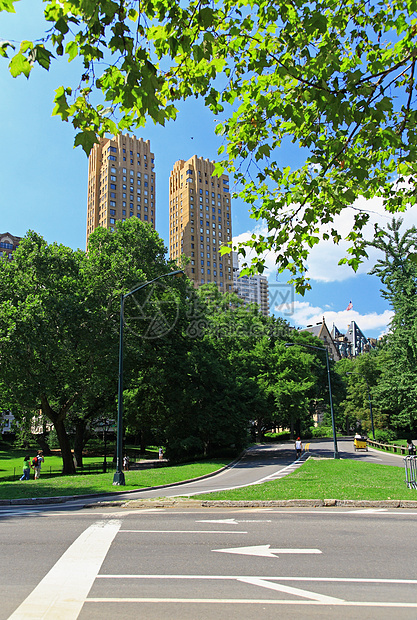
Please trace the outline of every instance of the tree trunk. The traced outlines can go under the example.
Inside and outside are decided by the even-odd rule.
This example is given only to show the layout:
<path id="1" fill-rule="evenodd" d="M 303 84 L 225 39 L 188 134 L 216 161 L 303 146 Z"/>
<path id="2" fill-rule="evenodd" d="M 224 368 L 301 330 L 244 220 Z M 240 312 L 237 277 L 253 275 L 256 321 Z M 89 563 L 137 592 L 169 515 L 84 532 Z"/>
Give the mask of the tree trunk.
<path id="1" fill-rule="evenodd" d="M 44 456 L 51 456 L 52 454 L 51 450 L 48 444 L 47 443 L 46 438 L 44 434 L 40 434 L 42 435 L 36 435 L 34 436 L 38 445 L 43 452 Z"/>
<path id="2" fill-rule="evenodd" d="M 84 420 L 77 420 L 75 427 L 74 453 L 76 464 L 78 469 L 83 469 L 83 450 L 85 442 L 85 431 L 86 425 Z"/>
<path id="3" fill-rule="evenodd" d="M 146 450 L 146 432 L 143 430 L 141 430 L 140 433 L 140 454 L 145 454 Z"/>
<path id="4" fill-rule="evenodd" d="M 54 422 L 54 427 L 57 434 L 63 461 L 63 468 L 62 473 L 66 475 L 70 475 L 75 473 L 75 468 L 72 454 L 68 435 L 65 428 L 64 421 L 58 418 Z"/>
<path id="5" fill-rule="evenodd" d="M 297 419 L 295 423 L 295 437 L 301 436 L 301 423 L 300 419 Z"/>

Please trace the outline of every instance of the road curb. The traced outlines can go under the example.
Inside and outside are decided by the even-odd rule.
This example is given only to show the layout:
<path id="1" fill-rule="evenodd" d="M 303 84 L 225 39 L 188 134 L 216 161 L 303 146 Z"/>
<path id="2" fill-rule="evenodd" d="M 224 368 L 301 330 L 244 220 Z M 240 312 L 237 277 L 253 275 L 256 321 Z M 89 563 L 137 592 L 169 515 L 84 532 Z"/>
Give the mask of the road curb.
<path id="1" fill-rule="evenodd" d="M 383 500 L 373 501 L 369 500 L 309 499 L 273 500 L 241 500 L 237 501 L 225 500 L 196 500 L 177 498 L 158 498 L 152 499 L 105 502 L 98 502 L 93 504 L 89 504 L 86 508 L 102 508 L 106 506 L 117 506 L 131 509 L 150 508 L 171 508 L 175 507 L 202 508 L 266 508 L 270 507 L 289 508 L 300 507 L 323 508 L 339 507 L 362 508 L 417 508 L 417 501 L 407 500 Z"/>

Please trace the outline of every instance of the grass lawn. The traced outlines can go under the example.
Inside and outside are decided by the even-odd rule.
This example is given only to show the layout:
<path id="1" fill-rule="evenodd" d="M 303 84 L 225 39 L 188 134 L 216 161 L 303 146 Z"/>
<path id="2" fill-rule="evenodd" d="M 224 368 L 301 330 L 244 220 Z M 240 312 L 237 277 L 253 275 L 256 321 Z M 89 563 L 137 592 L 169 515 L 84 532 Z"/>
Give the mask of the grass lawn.
<path id="1" fill-rule="evenodd" d="M 214 472 L 228 464 L 229 460 L 212 459 L 210 460 L 152 469 L 125 472 L 126 487 L 116 487 L 112 485 L 114 472 L 95 474 L 76 474 L 72 476 L 63 476 L 59 474 L 51 475 L 41 474 L 40 480 L 34 481 L 32 473 L 29 481 L 2 482 L 0 477 L 0 499 L 8 499 L 46 497 L 95 493 L 119 492 L 121 490 L 131 490 L 151 486 L 156 486 L 190 479 Z M 50 460 L 56 458 L 60 466 L 62 462 L 59 457 L 47 457 L 44 466 L 47 473 Z M 3 457 L 0 456 L 0 469 L 4 467 Z M 20 469 L 23 459 L 24 453 L 18 460 Z"/>
<path id="2" fill-rule="evenodd" d="M 403 467 L 398 467 L 367 463 L 346 459 L 317 459 L 311 458 L 295 472 L 280 479 L 260 484 L 237 489 L 195 496 L 197 499 L 216 500 L 274 500 L 297 499 L 341 499 L 364 500 L 417 500 L 417 490 L 408 489 L 405 483 L 405 472 Z"/>
<path id="3" fill-rule="evenodd" d="M 22 475 L 23 467 L 23 462 L 24 456 L 29 455 L 31 463 L 38 449 L 31 449 L 27 450 L 21 449 L 0 449 L 0 482 L 7 481 L 18 478 Z M 53 455 L 45 457 L 45 461 L 42 466 L 42 471 L 44 475 L 58 475 L 62 470 L 62 457 Z M 88 472 L 88 467 L 94 464 L 100 467 L 102 463 L 103 459 L 96 456 L 94 457 L 84 457 L 83 462 L 86 469 Z M 33 469 L 31 469 L 31 475 L 33 478 Z M 107 458 L 111 461 L 111 456 Z"/>

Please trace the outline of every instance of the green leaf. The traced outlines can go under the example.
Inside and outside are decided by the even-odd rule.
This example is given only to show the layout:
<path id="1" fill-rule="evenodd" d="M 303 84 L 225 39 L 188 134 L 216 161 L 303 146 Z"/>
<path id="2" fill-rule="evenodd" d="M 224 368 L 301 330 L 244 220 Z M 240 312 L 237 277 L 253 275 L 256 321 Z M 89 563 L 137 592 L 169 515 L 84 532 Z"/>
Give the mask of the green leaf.
<path id="1" fill-rule="evenodd" d="M 33 54 L 33 59 L 41 66 L 45 69 L 49 70 L 52 58 L 54 58 L 53 54 L 42 45 L 40 43 L 34 47 Z"/>
<path id="2" fill-rule="evenodd" d="M 62 120 L 66 121 L 69 117 L 70 113 L 70 108 L 67 101 L 67 94 L 72 94 L 62 86 L 55 90 L 56 94 L 54 100 L 55 106 L 53 110 L 52 115 L 57 115 L 61 116 Z"/>
<path id="3" fill-rule="evenodd" d="M 14 2 L 16 2 L 19 0 L 0 0 L 0 11 L 6 11 L 11 13 L 15 13 Z"/>
<path id="4" fill-rule="evenodd" d="M 16 77 L 23 74 L 28 78 L 32 69 L 32 66 L 24 55 L 20 52 L 14 56 L 13 56 L 9 64 L 9 69 L 12 76 Z"/>
<path id="5" fill-rule="evenodd" d="M 7 58 L 8 58 L 7 49 L 9 47 L 14 50 L 16 48 L 15 47 L 11 42 L 7 41 L 1 41 L 0 44 L 0 56 Z"/>
<path id="6" fill-rule="evenodd" d="M 87 156 L 89 155 L 93 145 L 99 142 L 97 138 L 96 133 L 92 131 L 83 131 L 76 134 L 74 141 L 74 145 L 75 147 L 80 145 L 83 149 Z"/>
<path id="7" fill-rule="evenodd" d="M 69 57 L 68 61 L 70 62 L 76 58 L 78 54 L 78 45 L 74 42 L 76 41 L 71 41 L 66 45 L 65 50 L 66 54 L 67 53 Z"/>

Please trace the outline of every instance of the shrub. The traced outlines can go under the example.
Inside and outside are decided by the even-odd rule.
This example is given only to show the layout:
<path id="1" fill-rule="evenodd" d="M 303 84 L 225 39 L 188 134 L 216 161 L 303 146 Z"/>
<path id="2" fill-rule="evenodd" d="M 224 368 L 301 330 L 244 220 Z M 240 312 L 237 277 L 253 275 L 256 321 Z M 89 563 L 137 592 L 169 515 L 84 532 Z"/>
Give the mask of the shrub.
<path id="1" fill-rule="evenodd" d="M 311 435 L 313 438 L 328 437 L 333 437 L 333 430 L 331 426 L 318 426 L 316 427 L 312 427 L 311 430 Z"/>
<path id="2" fill-rule="evenodd" d="M 394 442 L 396 438 L 396 434 L 394 431 L 387 429 L 375 429 L 375 440 L 378 442 L 383 443 L 387 443 L 389 444 Z"/>
<path id="3" fill-rule="evenodd" d="M 291 439 L 289 431 L 284 431 L 280 432 L 268 432 L 264 434 L 265 441 L 273 442 L 278 441 L 284 441 L 289 440 Z"/>
<path id="4" fill-rule="evenodd" d="M 312 428 L 304 429 L 303 428 L 301 435 L 302 439 L 306 440 L 309 439 L 313 438 L 313 435 Z"/>

